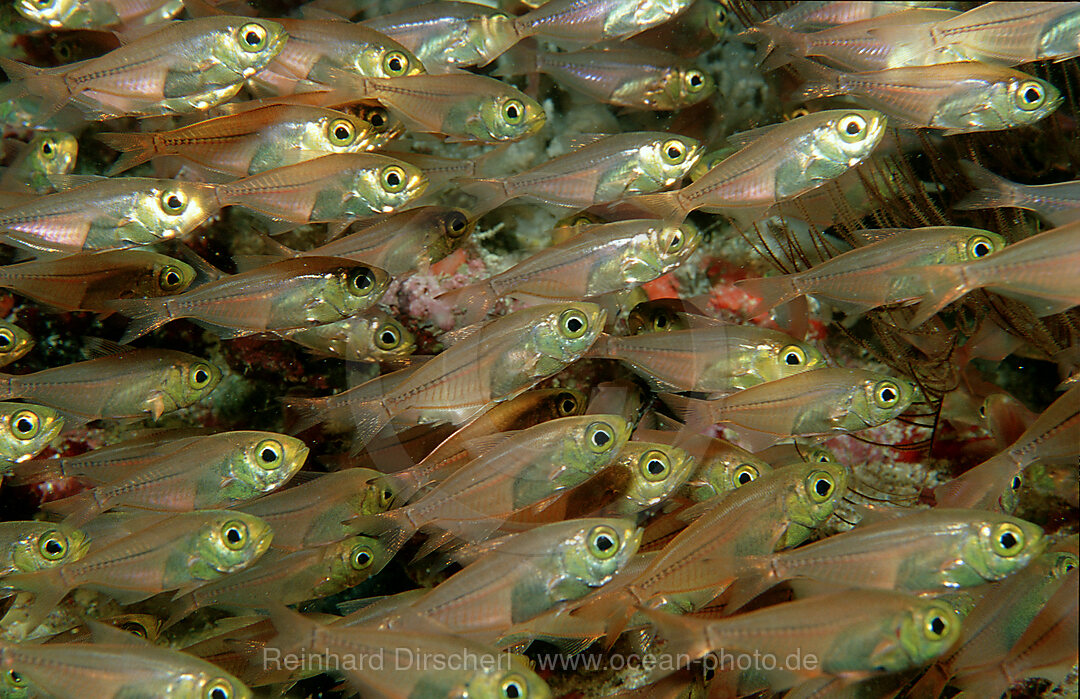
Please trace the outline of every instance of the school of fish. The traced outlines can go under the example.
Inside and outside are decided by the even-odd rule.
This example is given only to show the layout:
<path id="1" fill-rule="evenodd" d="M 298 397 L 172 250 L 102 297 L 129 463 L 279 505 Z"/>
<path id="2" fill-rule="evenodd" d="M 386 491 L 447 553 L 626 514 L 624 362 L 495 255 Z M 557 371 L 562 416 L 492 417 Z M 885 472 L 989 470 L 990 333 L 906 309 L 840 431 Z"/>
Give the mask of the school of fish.
<path id="1" fill-rule="evenodd" d="M 739 698 L 1075 696 L 1077 691 L 1080 409 L 1080 3 L 667 0 L 291 0 L 12 0 L 0 9 L 0 120 L 4 129 L 0 195 L 0 699 L 219 699 L 360 696 L 366 699 Z"/>

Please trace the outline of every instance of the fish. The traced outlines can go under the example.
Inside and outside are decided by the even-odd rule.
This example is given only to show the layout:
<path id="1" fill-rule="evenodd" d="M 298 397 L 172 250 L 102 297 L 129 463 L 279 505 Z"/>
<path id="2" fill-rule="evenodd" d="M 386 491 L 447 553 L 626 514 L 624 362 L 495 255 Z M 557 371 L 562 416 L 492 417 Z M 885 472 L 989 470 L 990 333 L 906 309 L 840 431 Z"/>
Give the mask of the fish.
<path id="1" fill-rule="evenodd" d="M 221 380 L 222 371 L 207 361 L 181 351 L 161 349 L 133 349 L 23 375 L 0 375 L 0 397 L 29 399 L 82 419 L 152 417 L 156 419 L 168 412 L 191 406 L 210 394 Z"/>
<path id="2" fill-rule="evenodd" d="M 856 0 L 815 0 L 794 5 L 777 14 L 766 19 L 764 23 L 773 24 L 793 30 L 806 31 L 850 23 L 906 11 L 910 8 L 934 3 L 894 1 L 867 3 Z"/>
<path id="3" fill-rule="evenodd" d="M 204 110 L 226 101 L 236 95 L 245 81 L 267 65 L 284 47 L 287 36 L 281 24 L 267 20 L 242 17 L 216 16 L 169 23 L 100 57 L 57 68 L 36 68 L 7 59 L 0 59 L 0 65 L 13 81 L 0 91 L 2 99 L 13 99 L 29 94 L 41 95 L 45 101 L 35 120 L 40 121 L 71 102 L 92 119 L 180 114 Z"/>
<path id="4" fill-rule="evenodd" d="M 55 29 L 98 29 L 117 25 L 150 24 L 167 21 L 181 12 L 184 4 L 180 0 L 18 0 L 14 4 L 16 11 L 30 21 Z"/>
<path id="5" fill-rule="evenodd" d="M 148 250 L 131 249 L 77 254 L 60 257 L 47 257 L 0 267 L 0 287 L 8 288 L 37 301 L 63 310 L 111 312 L 106 302 L 122 298 L 170 296 L 184 292 L 196 279 L 197 272 L 185 262 Z"/>
<path id="6" fill-rule="evenodd" d="M 686 451 L 694 460 L 695 466 L 693 472 L 678 492 L 693 502 L 703 502 L 725 494 L 750 483 L 771 472 L 773 468 L 770 464 L 757 456 L 727 441 L 685 431 L 644 430 L 639 428 L 634 435 L 635 439 L 660 442 L 678 447 Z"/>
<path id="7" fill-rule="evenodd" d="M 1033 211 L 1057 228 L 1080 219 L 1080 181 L 1076 180 L 1054 184 L 1034 185 L 1025 185 L 1009 181 L 970 161 L 960 161 L 961 171 L 976 188 L 953 206 L 957 210 L 971 210 L 1010 207 L 1019 208 Z"/>
<path id="8" fill-rule="evenodd" d="M 33 337 L 27 331 L 15 324 L 5 320 L 0 320 L 0 366 L 5 366 L 19 360 L 34 348 L 35 342 Z"/>
<path id="9" fill-rule="evenodd" d="M 36 134 L 29 142 L 18 147 L 19 152 L 9 164 L 0 181 L 0 188 L 7 190 L 28 190 L 41 194 L 46 193 L 52 189 L 49 175 L 62 175 L 70 173 L 75 165 L 78 153 L 78 142 L 72 134 L 59 131 L 48 131 Z M 5 147 L 11 142 L 5 140 Z"/>
<path id="10" fill-rule="evenodd" d="M 557 42 L 582 43 L 588 45 L 613 40 L 625 39 L 668 21 L 688 9 L 692 3 L 688 0 L 600 0 L 584 3 L 579 0 L 550 0 L 525 15 L 514 19 L 514 29 L 519 38 L 536 37 Z"/>
<path id="11" fill-rule="evenodd" d="M 110 147 L 121 152 L 121 157 L 106 171 L 111 176 L 158 157 L 174 156 L 217 173 L 242 177 L 336 153 L 355 153 L 371 150 L 373 146 L 373 128 L 370 123 L 350 114 L 322 108 L 302 105 L 271 104 L 236 114 L 218 117 L 168 131 L 144 133 L 99 133 L 96 137 Z"/>
<path id="12" fill-rule="evenodd" d="M 0 461 L 20 462 L 31 458 L 41 452 L 59 435 L 65 424 L 65 419 L 58 411 L 45 406 L 22 403 L 0 402 Z"/>
<path id="13" fill-rule="evenodd" d="M 59 566 L 86 556 L 90 542 L 82 530 L 62 524 L 39 521 L 7 521 L 0 524 L 0 587 L 4 575 L 21 572 L 25 573 Z"/>
<path id="14" fill-rule="evenodd" d="M 317 354 L 335 357 L 351 361 L 373 361 L 393 363 L 404 360 L 416 350 L 416 336 L 394 318 L 379 310 L 370 310 L 338 321 L 288 333 L 287 338 Z"/>
<path id="15" fill-rule="evenodd" d="M 127 299 L 111 301 L 106 306 L 128 317 L 130 322 L 121 342 L 127 343 L 175 319 L 189 318 L 212 327 L 224 337 L 239 337 L 262 332 L 288 331 L 338 321 L 369 308 L 379 300 L 391 280 L 385 271 L 352 261 L 328 257 L 301 257 L 282 260 L 245 272 L 228 276 L 175 296 L 147 299 Z"/>

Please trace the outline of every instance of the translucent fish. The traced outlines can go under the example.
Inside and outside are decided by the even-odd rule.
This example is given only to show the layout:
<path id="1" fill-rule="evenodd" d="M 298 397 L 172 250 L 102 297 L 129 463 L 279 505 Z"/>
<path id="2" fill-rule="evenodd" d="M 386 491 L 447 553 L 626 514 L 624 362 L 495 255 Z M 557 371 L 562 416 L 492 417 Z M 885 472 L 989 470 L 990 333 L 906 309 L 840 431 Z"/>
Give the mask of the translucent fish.
<path id="1" fill-rule="evenodd" d="M 967 178 L 977 188 L 952 207 L 961 210 L 984 209 L 1003 207 L 1014 207 L 1033 211 L 1055 226 L 1062 226 L 1080 219 L 1080 181 L 1076 180 L 1054 184 L 1034 185 L 1019 184 L 998 176 L 988 170 L 968 161 L 960 161 L 961 168 Z"/>
<path id="2" fill-rule="evenodd" d="M 154 252 L 133 249 L 92 253 L 81 253 L 57 258 L 49 257 L 0 267 L 0 287 L 9 288 L 22 295 L 63 310 L 110 312 L 106 302 L 122 298 L 169 296 L 183 292 L 196 278 L 196 271 L 186 263 Z"/>
<path id="3" fill-rule="evenodd" d="M 751 453 L 729 442 L 686 431 L 639 430 L 635 431 L 635 439 L 658 441 L 680 447 L 691 455 L 695 462 L 695 468 L 680 492 L 694 502 L 710 500 L 746 485 L 771 472 L 773 468 L 768 463 Z"/>
<path id="4" fill-rule="evenodd" d="M 5 366 L 23 357 L 33 348 L 35 343 L 33 337 L 25 330 L 11 322 L 4 320 L 0 320 L 0 366 Z"/>
<path id="5" fill-rule="evenodd" d="M 182 0 L 17 0 L 14 7 L 21 15 L 34 22 L 55 29 L 94 29 L 117 25 L 148 24 L 169 20 L 181 12 L 183 5 Z"/>
<path id="6" fill-rule="evenodd" d="M 68 174 L 74 168 L 78 152 L 78 144 L 76 138 L 69 133 L 54 131 L 38 133 L 24 146 L 19 147 L 19 152 L 0 178 L 0 188 L 7 190 L 16 190 L 27 189 L 40 193 L 51 191 L 52 186 L 48 176 Z"/>
<path id="7" fill-rule="evenodd" d="M 103 133 L 96 136 L 111 147 L 124 153 L 107 173 L 113 175 L 156 157 L 177 156 L 213 171 L 241 177 L 335 153 L 354 153 L 372 149 L 372 128 L 369 123 L 349 114 L 323 108 L 300 105 L 271 104 L 233 115 L 219 117 L 169 131 L 152 133 Z"/>
<path id="8" fill-rule="evenodd" d="M 520 37 L 534 36 L 549 40 L 585 44 L 591 44 L 612 40 L 624 39 L 670 20 L 685 10 L 692 4 L 690 0 L 602 0 L 584 3 L 579 0 L 550 0 L 534 10 L 514 20 L 514 28 Z"/>
<path id="9" fill-rule="evenodd" d="M 934 4 L 925 2 L 896 2 L 888 1 L 868 3 L 857 0 L 814 0 L 807 2 L 800 2 L 769 18 L 765 22 L 800 31 L 805 31 L 870 19 L 908 10 L 913 7 Z"/>
<path id="10" fill-rule="evenodd" d="M 37 198 L 0 210 L 0 227 L 6 240 L 23 247 L 65 251 L 116 249 L 149 244 L 184 236 L 200 225 L 219 208 L 214 187 L 206 184 L 162 179 L 126 177 L 113 179 L 95 179 L 86 184 Z"/>
<path id="11" fill-rule="evenodd" d="M 822 354 L 813 346 L 776 331 L 753 326 L 717 325 L 718 326 L 621 337 L 604 335 L 590 351 L 589 356 L 619 360 L 655 386 L 668 391 L 690 391 L 713 394 L 744 388 L 825 366 L 825 360 Z"/>
<path id="12" fill-rule="evenodd" d="M 0 377 L 0 397 L 29 399 L 85 419 L 143 417 L 148 415 L 157 418 L 167 412 L 190 406 L 204 398 L 218 385 L 222 375 L 217 367 L 195 356 L 174 350 L 156 349 L 137 349 L 17 376 L 7 375 Z"/>
<path id="13" fill-rule="evenodd" d="M 40 453 L 62 430 L 65 420 L 56 410 L 44 406 L 22 403 L 0 402 L 0 459 L 15 462 L 26 460 Z"/>
<path id="14" fill-rule="evenodd" d="M 868 110 L 831 110 L 810 114 L 745 135 L 746 145 L 695 181 L 679 190 L 636 197 L 628 201 L 667 218 L 682 220 L 692 211 L 699 209 L 752 219 L 780 201 L 798 196 L 836 178 L 868 157 L 884 135 L 886 119 L 879 112 Z"/>
<path id="15" fill-rule="evenodd" d="M 342 320 L 288 333 L 288 339 L 317 353 L 352 361 L 368 361 L 391 362 L 400 361 L 415 352 L 416 342 L 415 335 L 395 319 L 380 310 L 370 310 Z"/>
<path id="16" fill-rule="evenodd" d="M 886 114 L 894 127 L 940 129 L 947 135 L 1007 129 L 1036 123 L 1053 113 L 1065 99 L 1054 86 L 1033 76 L 1004 67 L 990 66 L 975 62 L 958 62 L 922 67 L 909 67 L 858 73 L 842 73 L 808 61 L 796 61 L 800 74 L 809 80 L 798 95 L 806 99 L 849 94 L 863 104 Z"/>
<path id="17" fill-rule="evenodd" d="M 8 521 L 0 524 L 0 586 L 3 576 L 11 573 L 28 572 L 59 566 L 82 558 L 87 552 L 89 543 L 84 531 L 62 524 L 39 521 Z"/>
<path id="18" fill-rule="evenodd" d="M 267 65 L 282 49 L 287 37 L 281 25 L 267 20 L 239 17 L 215 16 L 168 24 L 100 57 L 56 68 L 39 69 L 5 59 L 0 64 L 14 82 L 1 92 L 5 100 L 28 94 L 41 95 L 46 101 L 37 118 L 43 119 L 71 101 L 94 119 L 186 113 L 208 109 L 235 96 L 245 81 Z"/>

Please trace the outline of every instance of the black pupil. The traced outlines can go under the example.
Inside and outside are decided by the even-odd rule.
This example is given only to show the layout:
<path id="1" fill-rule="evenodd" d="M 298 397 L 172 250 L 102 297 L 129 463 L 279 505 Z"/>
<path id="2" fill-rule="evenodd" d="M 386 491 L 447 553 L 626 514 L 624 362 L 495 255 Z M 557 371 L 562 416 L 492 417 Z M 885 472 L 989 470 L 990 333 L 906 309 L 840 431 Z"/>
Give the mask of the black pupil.
<path id="1" fill-rule="evenodd" d="M 370 555 L 366 552 L 361 552 L 357 554 L 357 562 L 362 565 L 366 564 L 370 559 Z"/>
<path id="2" fill-rule="evenodd" d="M 45 548 L 46 552 L 52 555 L 62 553 L 63 549 L 60 543 L 55 540 L 50 540 L 46 542 Z"/>
<path id="3" fill-rule="evenodd" d="M 511 119 L 516 119 L 519 115 L 519 111 L 516 105 L 511 104 L 507 106 L 506 112 L 507 116 Z"/>
<path id="4" fill-rule="evenodd" d="M 385 500 L 389 500 L 392 496 L 392 492 L 388 489 L 383 491 L 383 499 Z"/>
<path id="5" fill-rule="evenodd" d="M 372 282 L 367 272 L 364 271 L 357 274 L 355 278 L 355 286 L 361 290 L 366 290 L 371 286 Z"/>
<path id="6" fill-rule="evenodd" d="M 167 203 L 168 207 L 172 209 L 176 209 L 180 208 L 181 204 L 181 200 L 177 196 L 173 195 L 167 199 Z"/>
<path id="7" fill-rule="evenodd" d="M 260 41 L 259 34 L 253 31 L 249 31 L 245 36 L 245 40 L 249 46 L 256 46 Z"/>
<path id="8" fill-rule="evenodd" d="M 1018 542 L 1015 536 L 1010 532 L 1004 532 L 1000 538 L 1000 542 L 1003 548 L 1007 549 L 1011 549 L 1016 546 Z"/>
<path id="9" fill-rule="evenodd" d="M 579 331 L 583 328 L 583 322 L 579 319 L 575 317 L 571 317 L 567 322 L 566 327 L 570 332 L 575 333 Z"/>
<path id="10" fill-rule="evenodd" d="M 32 421 L 26 418 L 22 418 L 17 421 L 16 426 L 17 430 L 21 433 L 27 433 L 33 430 L 33 425 Z"/>
<path id="11" fill-rule="evenodd" d="M 166 275 L 166 284 L 173 285 L 179 283 L 180 279 L 178 274 L 174 272 L 168 272 Z"/>
<path id="12" fill-rule="evenodd" d="M 892 402 L 896 397 L 895 393 L 892 389 L 886 388 L 881 391 L 881 396 L 882 400 L 886 402 Z"/>
<path id="13" fill-rule="evenodd" d="M 787 365 L 792 365 L 792 366 L 800 364 L 800 358 L 796 353 L 792 352 L 785 355 L 785 361 Z"/>
<path id="14" fill-rule="evenodd" d="M 931 620 L 930 627 L 931 631 L 936 635 L 940 635 L 944 633 L 945 628 L 945 624 L 943 620 L 939 617 L 935 617 Z"/>
<path id="15" fill-rule="evenodd" d="M 668 323 L 665 315 L 659 315 L 656 320 L 656 327 L 661 328 L 666 327 Z"/>
<path id="16" fill-rule="evenodd" d="M 5 335 L 0 337 L 0 349 L 7 349 L 11 345 L 13 341 L 11 337 Z"/>
<path id="17" fill-rule="evenodd" d="M 384 331 L 381 336 L 383 344 L 393 344 L 396 338 L 394 333 L 390 331 Z"/>
<path id="18" fill-rule="evenodd" d="M 606 535 L 602 535 L 596 538 L 595 544 L 597 549 L 602 552 L 606 552 L 614 546 L 614 543 L 610 537 Z"/>
<path id="19" fill-rule="evenodd" d="M 260 454 L 261 461 L 268 463 L 273 462 L 276 458 L 276 452 L 269 448 L 265 448 Z"/>
<path id="20" fill-rule="evenodd" d="M 392 71 L 396 72 L 402 70 L 402 64 L 401 59 L 395 56 L 390 58 L 389 65 Z"/>
<path id="21" fill-rule="evenodd" d="M 574 411 L 576 407 L 576 403 L 570 399 L 565 399 L 562 404 L 562 411 L 565 413 L 570 413 Z"/>
<path id="22" fill-rule="evenodd" d="M 649 461 L 647 465 L 647 469 L 651 475 L 658 475 L 664 472 L 664 464 L 659 461 L 654 459 Z"/>
<path id="23" fill-rule="evenodd" d="M 1038 101 L 1040 94 L 1038 90 L 1034 88 L 1030 88 L 1024 92 L 1024 97 L 1025 101 L 1029 103 L 1034 103 Z"/>
<path id="24" fill-rule="evenodd" d="M 505 694 L 508 699 L 518 699 L 521 694 L 519 686 L 515 683 L 509 683 L 506 688 Z"/>
<path id="25" fill-rule="evenodd" d="M 228 699 L 228 696 L 225 690 L 220 688 L 214 688 L 211 692 L 211 699 Z"/>
<path id="26" fill-rule="evenodd" d="M 1012 489 L 1015 490 L 1019 489 L 1021 485 L 1021 481 L 1019 477 L 1014 477 L 1011 484 Z"/>
<path id="27" fill-rule="evenodd" d="M 229 543 L 236 544 L 240 542 L 242 537 L 239 531 L 234 528 L 230 528 L 226 533 L 226 538 Z"/>
<path id="28" fill-rule="evenodd" d="M 461 231 L 464 227 L 464 222 L 460 218 L 456 218 L 452 220 L 450 226 L 453 231 Z"/>
<path id="29" fill-rule="evenodd" d="M 831 485 L 828 480 L 823 479 L 819 479 L 815 484 L 815 491 L 818 495 L 822 497 L 826 497 L 830 493 L 831 489 Z"/>
<path id="30" fill-rule="evenodd" d="M 340 140 L 344 140 L 348 138 L 349 132 L 347 128 L 343 126 L 338 126 L 335 131 L 335 136 Z"/>
<path id="31" fill-rule="evenodd" d="M 690 76 L 690 82 L 691 86 L 696 87 L 700 86 L 702 83 L 702 76 L 695 74 Z"/>
<path id="32" fill-rule="evenodd" d="M 382 126 L 385 122 L 384 117 L 379 113 L 377 112 L 370 115 L 370 123 L 374 126 L 378 127 Z"/>
<path id="33" fill-rule="evenodd" d="M 744 485 L 752 481 L 752 478 L 750 474 L 745 472 L 738 475 L 738 481 L 740 485 Z"/>
<path id="34" fill-rule="evenodd" d="M 47 155 L 51 154 L 53 151 L 52 146 L 48 142 L 44 142 L 42 146 L 42 152 Z"/>
<path id="35" fill-rule="evenodd" d="M 595 445 L 601 447 L 607 444 L 611 440 L 611 436 L 606 432 L 602 430 L 599 430 L 593 434 L 593 441 Z"/>
<path id="36" fill-rule="evenodd" d="M 208 375 L 205 371 L 201 370 L 197 370 L 195 374 L 195 379 L 197 383 L 202 383 L 208 380 Z"/>
<path id="37" fill-rule="evenodd" d="M 989 253 L 989 246 L 986 244 L 981 242 L 976 244 L 974 248 L 974 252 L 976 257 L 980 257 L 984 256 Z"/>
<path id="38" fill-rule="evenodd" d="M 670 147 L 667 152 L 669 158 L 674 159 L 680 156 L 680 150 L 675 147 Z"/>
<path id="39" fill-rule="evenodd" d="M 850 135 L 856 135 L 861 131 L 861 127 L 854 121 L 849 121 L 846 127 L 846 132 Z"/>
<path id="40" fill-rule="evenodd" d="M 387 174 L 386 180 L 388 185 L 393 186 L 397 186 L 400 184 L 401 180 L 400 176 L 394 171 L 392 171 Z"/>

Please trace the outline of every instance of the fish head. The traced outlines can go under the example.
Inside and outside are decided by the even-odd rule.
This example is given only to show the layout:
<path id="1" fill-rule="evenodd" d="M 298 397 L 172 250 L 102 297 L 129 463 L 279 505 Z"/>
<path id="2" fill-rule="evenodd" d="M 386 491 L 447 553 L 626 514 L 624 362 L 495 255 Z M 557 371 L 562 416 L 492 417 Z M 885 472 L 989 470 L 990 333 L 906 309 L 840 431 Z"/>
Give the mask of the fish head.
<path id="1" fill-rule="evenodd" d="M 54 28 L 63 28 L 80 6 L 80 2 L 76 0 L 18 0 L 15 4 L 15 9 L 25 18 L 38 24 Z"/>
<path id="2" fill-rule="evenodd" d="M 176 684 L 170 687 L 170 696 L 175 692 L 175 697 L 188 697 L 192 699 L 252 699 L 253 692 L 237 679 L 218 670 L 208 670 L 188 672 L 177 678 Z"/>
<path id="3" fill-rule="evenodd" d="M 960 615 L 944 600 L 913 598 L 909 610 L 899 616 L 895 631 L 900 646 L 890 659 L 882 658 L 875 660 L 874 665 L 889 670 L 923 666 L 946 651 L 960 637 L 961 629 Z"/>
<path id="4" fill-rule="evenodd" d="M 539 131 L 546 121 L 546 115 L 540 104 L 524 94 L 515 90 L 510 93 L 497 93 L 481 98 L 475 118 L 467 119 L 467 129 L 471 135 L 482 141 L 517 141 L 532 135 Z"/>
<path id="5" fill-rule="evenodd" d="M 781 469 L 791 486 L 785 488 L 785 519 L 791 523 L 788 531 L 777 548 L 790 547 L 802 542 L 809 533 L 830 517 L 847 490 L 848 470 L 839 464 L 817 462 L 811 463 L 804 462 Z M 785 472 L 794 468 L 790 475 Z"/>
<path id="6" fill-rule="evenodd" d="M 554 358 L 567 363 L 580 358 L 596 341 L 602 332 L 606 319 L 606 311 L 598 305 L 590 302 L 574 302 L 535 308 L 539 315 L 531 331 L 533 348 L 538 354 Z"/>
<path id="7" fill-rule="evenodd" d="M 613 414 L 592 414 L 557 419 L 543 424 L 549 425 L 554 429 L 557 424 L 561 433 L 565 428 L 566 439 L 561 442 L 559 447 L 562 453 L 566 469 L 590 473 L 595 473 L 598 468 L 613 462 L 632 434 L 632 425 L 623 417 Z"/>
<path id="8" fill-rule="evenodd" d="M 74 136 L 65 132 L 53 131 L 39 134 L 32 139 L 27 146 L 29 150 L 30 166 L 33 171 L 49 174 L 65 174 L 70 172 L 74 166 L 78 152 L 78 143 Z"/>
<path id="9" fill-rule="evenodd" d="M 322 288 L 322 301 L 329 305 L 343 318 L 347 317 L 371 307 L 382 297 L 391 280 L 390 275 L 382 269 L 357 262 L 342 260 L 342 264 L 336 269 L 327 270 L 326 283 Z"/>
<path id="10" fill-rule="evenodd" d="M 769 346 L 763 357 L 766 366 L 759 367 L 760 375 L 768 380 L 773 380 L 824 367 L 825 363 L 824 355 L 815 347 L 808 343 L 777 333 L 777 338 L 770 337 L 768 342 Z"/>
<path id="11" fill-rule="evenodd" d="M 28 535 L 21 538 L 12 554 L 12 563 L 17 572 L 29 572 L 56 567 L 77 561 L 84 557 L 89 549 L 89 539 L 83 531 L 63 524 L 44 524 L 27 531 Z"/>
<path id="12" fill-rule="evenodd" d="M 851 109 L 853 110 L 835 110 L 813 114 L 808 117 L 815 123 L 819 122 L 810 138 L 816 152 L 814 158 L 827 161 L 843 170 L 853 167 L 870 155 L 880 142 L 885 133 L 887 119 L 882 113 L 872 110 Z"/>
<path id="13" fill-rule="evenodd" d="M 704 148 L 700 142 L 695 139 L 674 134 L 664 134 L 663 136 L 642 147 L 639 154 L 639 160 L 642 170 L 658 185 L 664 187 L 677 183 L 694 167 L 704 152 Z"/>
<path id="14" fill-rule="evenodd" d="M 172 405 L 166 407 L 170 410 L 192 405 L 211 393 L 220 381 L 223 375 L 220 369 L 209 362 L 196 358 L 184 358 L 174 363 L 164 382 L 163 391 L 171 399 Z"/>
<path id="15" fill-rule="evenodd" d="M 1009 128 L 1036 123 L 1054 112 L 1062 103 L 1064 98 L 1059 90 L 1048 82 L 1022 73 L 1016 72 L 1005 79 L 992 85 L 989 91 L 989 96 L 985 103 L 988 112 L 983 112 L 979 120 L 980 124 L 989 128 Z"/>
<path id="16" fill-rule="evenodd" d="M 409 49 L 386 37 L 378 43 L 367 44 L 353 55 L 352 72 L 365 77 L 391 79 L 423 74 L 427 72 L 421 61 Z"/>
<path id="17" fill-rule="evenodd" d="M 535 673 L 521 656 L 501 653 L 496 658 L 493 652 L 489 660 L 475 663 L 476 668 L 464 681 L 464 686 L 454 692 L 460 696 L 466 696 L 472 699 L 550 699 L 551 691 L 545 682 Z"/>
<path id="18" fill-rule="evenodd" d="M 354 153 L 368 150 L 375 135 L 374 127 L 368 122 L 348 113 L 330 113 L 310 122 L 305 125 L 302 148 L 313 152 L 324 153 Z"/>
<path id="19" fill-rule="evenodd" d="M 220 39 L 214 49 L 215 58 L 245 78 L 249 78 L 266 66 L 282 51 L 288 39 L 288 35 L 283 25 L 273 21 L 257 18 L 225 17 L 224 31 L 219 34 Z"/>
<path id="20" fill-rule="evenodd" d="M 673 81 L 669 85 L 671 103 L 677 108 L 686 107 L 698 103 L 712 94 L 716 88 L 716 82 L 710 74 L 693 65 L 689 65 L 684 67 L 680 67 L 677 72 L 677 80 Z"/>
<path id="21" fill-rule="evenodd" d="M 7 321 L 0 321 L 0 367 L 9 364 L 24 356 L 36 344 L 33 338 L 27 331 L 16 325 Z"/>
<path id="22" fill-rule="evenodd" d="M 719 451 L 715 453 L 706 452 L 701 458 L 693 477 L 688 483 L 690 487 L 691 499 L 698 502 L 710 499 L 749 484 L 773 470 L 769 464 L 749 454 L 732 451 Z"/>
<path id="23" fill-rule="evenodd" d="M 356 585 L 382 570 L 392 557 L 385 545 L 380 542 L 378 538 L 365 535 L 357 535 L 331 545 L 332 559 L 326 581 L 334 588 L 329 594 Z"/>
<path id="24" fill-rule="evenodd" d="M 986 513 L 977 527 L 976 535 L 967 542 L 963 556 L 964 561 L 986 581 L 999 580 L 1025 567 L 1046 549 L 1047 541 L 1040 526 L 1004 514 Z"/>
<path id="25" fill-rule="evenodd" d="M 134 291 L 138 294 L 145 297 L 159 297 L 173 295 L 181 293 L 189 287 L 197 277 L 196 271 L 189 265 L 181 261 L 153 253 L 148 253 L 153 255 L 149 266 L 132 285 Z"/>
<path id="26" fill-rule="evenodd" d="M 263 555 L 269 547 L 273 537 L 272 531 L 267 523 L 255 516 L 240 512 L 221 511 L 208 518 L 206 524 L 201 527 L 195 539 L 190 565 L 195 576 L 201 579 L 210 579 L 245 568 Z"/>
<path id="27" fill-rule="evenodd" d="M 912 381 L 876 374 L 870 374 L 860 380 L 860 385 L 850 405 L 850 413 L 854 421 L 862 422 L 857 428 L 878 426 L 902 414 L 920 395 L 917 387 Z"/>
<path id="28" fill-rule="evenodd" d="M 389 113 L 384 107 L 376 105 L 358 105 L 350 110 L 356 117 L 369 124 L 372 132 L 370 148 L 378 148 L 401 135 L 405 130 L 403 122 Z"/>
<path id="29" fill-rule="evenodd" d="M 230 456 L 229 473 L 258 491 L 269 492 L 289 480 L 303 466 L 310 450 L 304 442 L 294 437 L 275 433 L 247 432 L 235 433 L 238 440 L 237 448 Z"/>
<path id="30" fill-rule="evenodd" d="M 607 582 L 636 552 L 640 544 L 643 531 L 630 520 L 612 518 L 580 519 L 580 526 L 559 546 L 564 572 L 570 577 L 581 581 L 591 587 L 597 587 Z"/>
<path id="31" fill-rule="evenodd" d="M 372 320 L 372 340 L 373 356 L 379 359 L 391 359 L 405 357 L 411 355 L 416 349 L 416 336 L 393 317 L 379 313 Z"/>
<path id="32" fill-rule="evenodd" d="M 946 264 L 962 262 L 970 262 L 998 252 L 1006 247 L 1008 243 L 1000 234 L 985 230 L 970 228 L 957 228 L 958 236 L 947 258 L 939 261 L 940 264 Z"/>
<path id="33" fill-rule="evenodd" d="M 475 221 L 471 221 L 466 211 L 454 208 L 442 208 L 432 207 L 436 209 L 432 213 L 432 229 L 436 235 L 429 245 L 431 260 L 441 259 L 461 246 L 475 228 Z"/>
<path id="34" fill-rule="evenodd" d="M 216 187 L 202 183 L 167 180 L 151 180 L 147 187 L 137 194 L 132 218 L 137 221 L 152 235 L 160 239 L 180 238 L 193 230 L 218 210 Z"/>
<path id="35" fill-rule="evenodd" d="M 696 465 L 696 460 L 683 449 L 671 445 L 642 442 L 630 442 L 623 448 L 623 455 L 627 455 L 627 450 L 632 448 L 630 458 L 631 477 L 626 489 L 626 496 L 632 499 L 635 507 L 642 509 L 659 503 L 670 495 L 689 478 Z"/>
<path id="36" fill-rule="evenodd" d="M 1061 580 L 1065 578 L 1070 572 L 1080 566 L 1080 559 L 1075 552 L 1063 550 L 1052 550 L 1041 555 L 1040 559 L 1044 561 L 1050 574 L 1054 579 Z"/>
<path id="37" fill-rule="evenodd" d="M 18 403 L 0 403 L 0 457 L 14 461 L 22 461 L 39 453 L 57 436 L 63 427 L 65 419 L 59 412 L 52 408 L 38 405 Z"/>
<path id="38" fill-rule="evenodd" d="M 379 213 L 392 213 L 418 197 L 426 190 L 428 182 L 421 170 L 414 165 L 383 156 L 371 156 L 376 161 L 369 166 L 357 167 L 350 187 L 354 196 L 363 201 L 370 210 Z"/>

